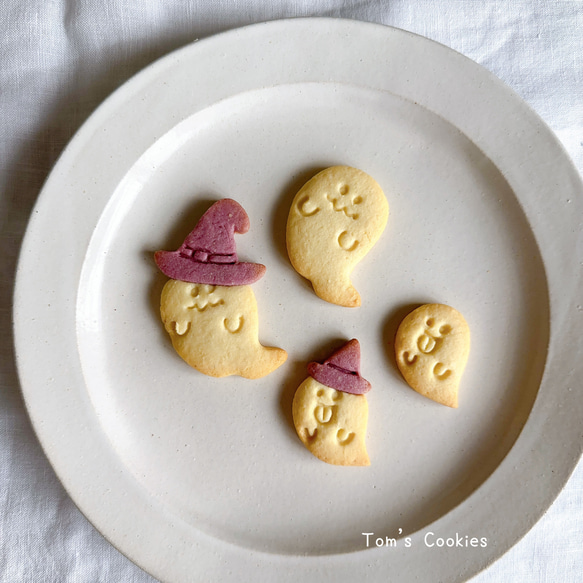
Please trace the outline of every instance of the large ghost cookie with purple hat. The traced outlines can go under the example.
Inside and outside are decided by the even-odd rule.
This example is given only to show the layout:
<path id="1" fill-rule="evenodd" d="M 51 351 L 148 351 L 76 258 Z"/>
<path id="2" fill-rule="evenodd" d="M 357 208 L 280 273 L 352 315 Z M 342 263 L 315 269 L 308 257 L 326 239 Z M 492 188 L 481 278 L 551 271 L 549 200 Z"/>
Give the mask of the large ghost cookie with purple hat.
<path id="1" fill-rule="evenodd" d="M 337 465 L 368 466 L 370 462 L 365 445 L 365 441 L 368 416 L 368 403 L 365 395 L 371 388 L 370 383 L 360 375 L 360 346 L 358 340 L 352 339 L 334 353 L 323 363 L 312 362 L 308 366 L 309 377 L 298 387 L 293 400 L 292 409 L 294 425 L 300 439 L 308 450 L 319 459 L 328 463 Z"/>
<path id="2" fill-rule="evenodd" d="M 288 353 L 279 348 L 262 346 L 258 339 L 258 317 L 256 300 L 250 284 L 258 280 L 266 272 L 263 265 L 238 261 L 234 237 L 234 233 L 246 233 L 249 228 L 249 219 L 243 208 L 234 200 L 224 199 L 212 204 L 177 251 L 157 251 L 154 259 L 162 272 L 171 278 L 164 286 L 161 296 L 161 318 L 177 353 L 193 368 L 212 377 L 236 375 L 252 379 L 265 376 L 285 362 Z"/>

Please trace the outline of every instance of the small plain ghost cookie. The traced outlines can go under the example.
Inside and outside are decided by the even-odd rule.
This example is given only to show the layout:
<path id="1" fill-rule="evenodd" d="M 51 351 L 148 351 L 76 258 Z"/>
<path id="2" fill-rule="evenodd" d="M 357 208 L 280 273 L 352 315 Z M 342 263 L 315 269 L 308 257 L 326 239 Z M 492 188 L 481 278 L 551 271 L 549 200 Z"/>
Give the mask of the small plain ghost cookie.
<path id="1" fill-rule="evenodd" d="M 426 304 L 416 309 L 406 316 L 398 328 L 395 341 L 395 349 L 397 365 L 407 383 L 417 392 L 439 403 L 454 408 L 458 407 L 458 389 L 461 377 L 468 359 L 470 348 L 470 332 L 468 324 L 462 315 L 452 307 L 442 304 Z"/>
<path id="2" fill-rule="evenodd" d="M 289 258 L 295 270 L 301 275 L 311 281 L 315 293 L 321 298 L 331 303 L 347 307 L 355 307 L 361 305 L 360 295 L 350 282 L 350 275 L 355 266 L 370 250 L 382 234 L 388 220 L 389 206 L 383 191 L 376 181 L 363 171 L 347 166 L 333 166 L 317 174 L 302 187 L 293 200 L 287 221 L 286 238 Z"/>
<path id="3" fill-rule="evenodd" d="M 288 353 L 279 348 L 262 346 L 258 339 L 258 320 L 256 299 L 250 285 L 264 274 L 266 268 L 261 264 L 238 262 L 233 233 L 245 233 L 249 228 L 249 220 L 241 205 L 230 199 L 223 199 L 210 207 L 177 251 L 160 251 L 155 254 L 156 265 L 170 278 L 162 290 L 160 305 L 161 318 L 176 351 L 186 363 L 204 374 L 215 377 L 235 375 L 253 379 L 265 376 L 285 362 Z"/>
<path id="4" fill-rule="evenodd" d="M 365 443 L 368 415 L 368 403 L 365 395 L 370 389 L 370 384 L 359 374 L 360 356 L 360 347 L 357 340 L 353 339 L 331 355 L 323 364 L 313 362 L 308 365 L 309 375 L 298 388 L 293 399 L 292 410 L 294 425 L 299 438 L 308 450 L 319 459 L 330 464 L 350 466 L 369 466 L 370 462 Z"/>

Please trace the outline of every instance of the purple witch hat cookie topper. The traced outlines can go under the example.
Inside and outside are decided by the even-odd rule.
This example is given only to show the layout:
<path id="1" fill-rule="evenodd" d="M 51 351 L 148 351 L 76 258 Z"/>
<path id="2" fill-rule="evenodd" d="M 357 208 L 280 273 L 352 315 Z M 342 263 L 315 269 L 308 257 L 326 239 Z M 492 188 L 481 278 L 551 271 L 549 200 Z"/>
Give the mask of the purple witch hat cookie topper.
<path id="1" fill-rule="evenodd" d="M 342 392 L 358 395 L 367 393 L 371 388 L 370 383 L 360 375 L 360 345 L 357 339 L 352 339 L 339 349 L 332 354 L 324 363 L 312 362 L 308 364 L 308 372 L 310 376 L 322 384 L 329 387 Z"/>
<path id="2" fill-rule="evenodd" d="M 222 199 L 211 206 L 201 218 L 195 227 L 176 251 L 159 251 L 155 253 L 156 264 L 163 273 L 173 279 L 191 283 L 226 286 L 238 286 L 252 284 L 263 276 L 266 269 L 264 265 L 238 261 L 234 233 L 244 234 L 249 230 L 250 224 L 248 216 L 240 204 L 231 199 Z"/>

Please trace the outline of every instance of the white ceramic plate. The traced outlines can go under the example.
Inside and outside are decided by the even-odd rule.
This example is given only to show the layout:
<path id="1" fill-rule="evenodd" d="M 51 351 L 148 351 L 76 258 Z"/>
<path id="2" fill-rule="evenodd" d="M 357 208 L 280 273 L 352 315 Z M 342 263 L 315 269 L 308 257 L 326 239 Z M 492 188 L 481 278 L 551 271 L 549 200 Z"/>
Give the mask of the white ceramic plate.
<path id="1" fill-rule="evenodd" d="M 78 506 L 113 545 L 162 581 L 357 581 L 464 581 L 501 555 L 535 523 L 563 486 L 581 453 L 583 418 L 581 340 L 581 181 L 554 136 L 518 97 L 479 66 L 447 48 L 400 30 L 352 21 L 309 19 L 259 24 L 198 42 L 162 59 L 127 83 L 97 110 L 67 148 L 43 189 L 26 234 L 17 278 L 15 313 L 17 354 L 24 395 L 36 430 L 53 466 Z M 166 278 L 154 268 L 153 251 L 176 248 L 211 202 L 224 196 L 237 199 L 250 214 L 251 232 L 237 238 L 239 257 L 267 265 L 267 275 L 253 286 L 259 307 L 261 342 L 288 350 L 288 362 L 263 380 L 210 379 L 192 370 L 175 355 L 158 317 L 159 293 Z M 284 229 L 289 205 L 297 189 L 318 170 L 333 164 L 355 165 L 375 177 L 387 194 L 392 214 L 382 239 L 352 275 L 364 305 L 353 310 L 325 304 L 291 268 L 285 252 Z M 361 341 L 363 374 L 372 384 L 368 440 L 371 468 L 341 468 L 321 463 L 302 447 L 291 424 L 291 401 L 308 361 L 325 358 L 331 349 L 353 336 Z M 472 350 L 461 388 L 460 409 L 452 410 L 424 399 L 405 385 L 395 367 L 391 343 L 400 320 L 416 304 L 435 301 L 451 304 L 464 314 L 472 329 Z"/>

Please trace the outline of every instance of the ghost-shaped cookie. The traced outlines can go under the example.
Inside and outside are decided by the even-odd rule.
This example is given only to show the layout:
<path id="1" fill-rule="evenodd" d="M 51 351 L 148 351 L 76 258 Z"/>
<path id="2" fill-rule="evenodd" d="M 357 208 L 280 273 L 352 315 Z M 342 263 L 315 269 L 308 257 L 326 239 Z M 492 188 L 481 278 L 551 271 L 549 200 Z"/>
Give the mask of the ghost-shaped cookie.
<path id="1" fill-rule="evenodd" d="M 468 324 L 462 315 L 452 307 L 442 304 L 426 304 L 414 310 L 406 316 L 399 326 L 395 340 L 395 354 L 398 367 L 406 382 L 417 392 L 439 403 L 454 408 L 458 408 L 458 393 L 460 380 L 469 356 L 470 346 L 470 332 Z"/>
<path id="2" fill-rule="evenodd" d="M 360 346 L 357 339 L 352 339 L 322 363 L 313 362 L 308 365 L 309 376 L 301 384 L 295 393 L 292 405 L 293 422 L 298 436 L 307 449 L 317 458 L 330 464 L 352 466 L 369 466 L 370 462 L 365 443 L 368 417 L 368 404 L 365 394 L 371 389 L 370 384 L 360 374 Z"/>
<path id="3" fill-rule="evenodd" d="M 170 278 L 162 290 L 160 306 L 161 319 L 176 351 L 186 363 L 202 373 L 214 377 L 237 375 L 252 379 L 263 377 L 278 368 L 288 357 L 283 349 L 264 346 L 259 342 L 257 304 L 250 284 L 258 280 L 266 272 L 263 265 L 238 261 L 234 238 L 234 233 L 246 233 L 249 228 L 249 219 L 243 208 L 235 200 L 223 199 L 212 205 L 202 217 L 177 251 L 157 251 L 155 261 L 162 272 Z"/>
<path id="4" fill-rule="evenodd" d="M 382 234 L 388 220 L 389 206 L 381 187 L 372 177 L 360 170 L 347 166 L 333 166 L 317 174 L 302 187 L 293 200 L 288 217 L 286 239 L 289 258 L 295 270 L 311 282 L 316 295 L 331 303 L 347 307 L 355 307 L 361 305 L 360 295 L 350 281 L 350 275 L 356 265 L 370 250 Z"/>

